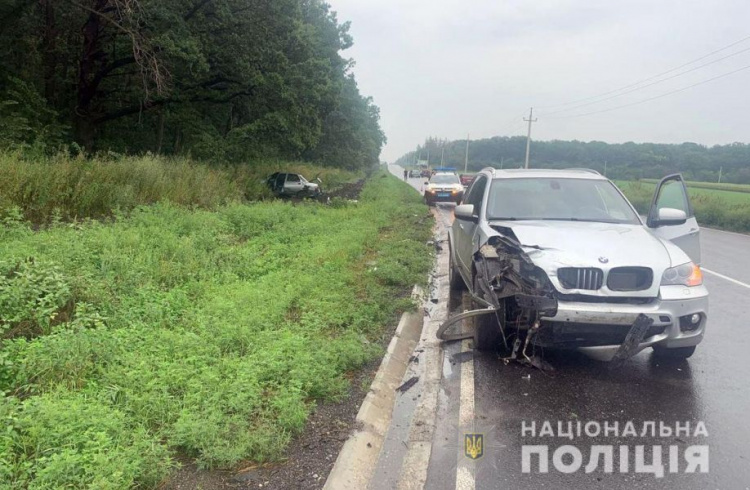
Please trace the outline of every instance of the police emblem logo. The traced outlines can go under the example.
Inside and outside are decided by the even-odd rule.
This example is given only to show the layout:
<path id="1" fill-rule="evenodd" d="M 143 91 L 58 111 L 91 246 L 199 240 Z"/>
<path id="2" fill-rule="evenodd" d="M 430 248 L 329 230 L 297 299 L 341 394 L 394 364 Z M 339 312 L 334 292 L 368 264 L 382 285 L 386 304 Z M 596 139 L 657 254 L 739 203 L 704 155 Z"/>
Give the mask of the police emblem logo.
<path id="1" fill-rule="evenodd" d="M 467 433 L 464 438 L 465 444 L 465 456 L 471 459 L 475 460 L 481 458 L 483 455 L 484 444 L 483 443 L 483 434 L 477 434 Z"/>

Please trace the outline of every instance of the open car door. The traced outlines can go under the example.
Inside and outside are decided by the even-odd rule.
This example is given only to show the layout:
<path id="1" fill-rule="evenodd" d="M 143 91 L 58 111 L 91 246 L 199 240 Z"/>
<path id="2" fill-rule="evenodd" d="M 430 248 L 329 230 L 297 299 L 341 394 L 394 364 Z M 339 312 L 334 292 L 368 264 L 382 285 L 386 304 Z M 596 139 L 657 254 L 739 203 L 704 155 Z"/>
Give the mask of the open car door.
<path id="1" fill-rule="evenodd" d="M 700 240 L 700 230 L 690 203 L 686 185 L 681 174 L 673 174 L 663 178 L 656 187 L 647 220 L 647 225 L 655 235 L 671 241 L 681 248 L 695 264 L 700 264 L 701 259 Z"/>

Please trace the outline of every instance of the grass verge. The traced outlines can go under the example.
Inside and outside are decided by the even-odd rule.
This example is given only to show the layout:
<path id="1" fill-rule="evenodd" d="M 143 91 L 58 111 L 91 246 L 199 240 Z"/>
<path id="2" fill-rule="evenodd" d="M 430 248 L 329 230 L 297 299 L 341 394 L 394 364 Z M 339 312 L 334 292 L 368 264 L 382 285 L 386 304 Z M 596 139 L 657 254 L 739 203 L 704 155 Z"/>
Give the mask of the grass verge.
<path id="1" fill-rule="evenodd" d="M 292 437 L 302 429 L 313 404 L 342 396 L 347 385 L 347 374 L 381 353 L 377 346 L 398 314 L 413 306 L 407 294 L 413 284 L 424 281 L 432 260 L 426 242 L 431 237 L 432 218 L 417 192 L 382 171 L 368 181 L 357 203 L 337 199 L 333 204 L 272 202 L 221 205 L 214 210 L 182 208 L 168 202 L 139 208 L 116 222 L 56 223 L 36 233 L 26 221 L 7 218 L 0 228 L 0 327 L 4 334 L 0 354 L 0 414 L 7 425 L 0 438 L 0 485 L 12 488 L 154 488 L 170 474 L 175 450 L 193 457 L 204 467 L 230 467 L 244 460 L 263 461 L 279 458 Z"/>

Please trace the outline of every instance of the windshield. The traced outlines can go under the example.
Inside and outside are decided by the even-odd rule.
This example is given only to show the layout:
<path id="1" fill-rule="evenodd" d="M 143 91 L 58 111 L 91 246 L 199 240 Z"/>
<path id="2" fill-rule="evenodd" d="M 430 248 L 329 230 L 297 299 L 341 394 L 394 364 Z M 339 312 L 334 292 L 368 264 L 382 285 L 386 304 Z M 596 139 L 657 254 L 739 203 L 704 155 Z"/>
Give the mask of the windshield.
<path id="1" fill-rule="evenodd" d="M 458 177 L 453 174 L 435 174 L 430 180 L 430 184 L 456 184 L 460 183 Z"/>
<path id="2" fill-rule="evenodd" d="M 498 179 L 493 181 L 487 207 L 487 217 L 491 220 L 543 220 L 588 221 L 614 223 L 639 224 L 638 217 L 626 201 L 611 182 L 604 180 L 555 178 L 521 178 L 519 179 Z"/>

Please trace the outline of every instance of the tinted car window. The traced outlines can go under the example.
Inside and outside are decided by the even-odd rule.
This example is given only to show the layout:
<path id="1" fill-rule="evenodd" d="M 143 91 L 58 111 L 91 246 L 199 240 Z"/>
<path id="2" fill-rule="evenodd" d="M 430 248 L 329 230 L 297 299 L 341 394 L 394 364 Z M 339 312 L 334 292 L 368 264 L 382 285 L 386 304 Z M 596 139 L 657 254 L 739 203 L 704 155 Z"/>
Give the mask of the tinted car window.
<path id="1" fill-rule="evenodd" d="M 469 193 L 464 201 L 467 204 L 473 204 L 475 207 L 475 214 L 479 214 L 480 209 L 486 186 L 487 182 L 487 178 L 483 176 L 479 176 L 470 188 Z"/>
<path id="2" fill-rule="evenodd" d="M 295 174 L 289 174 L 287 180 L 289 182 L 300 182 L 300 178 L 299 175 Z"/>
<path id="3" fill-rule="evenodd" d="M 521 178 L 517 179 L 496 179 L 492 183 L 487 210 L 488 219 L 589 221 L 619 223 L 638 224 L 639 220 L 627 202 L 620 194 L 611 182 L 603 180 L 553 178 Z"/>

